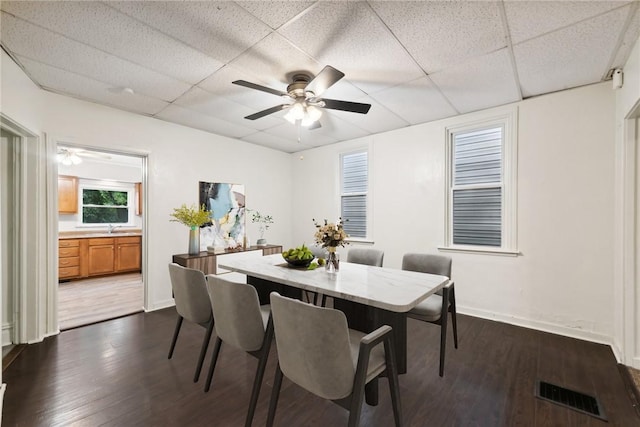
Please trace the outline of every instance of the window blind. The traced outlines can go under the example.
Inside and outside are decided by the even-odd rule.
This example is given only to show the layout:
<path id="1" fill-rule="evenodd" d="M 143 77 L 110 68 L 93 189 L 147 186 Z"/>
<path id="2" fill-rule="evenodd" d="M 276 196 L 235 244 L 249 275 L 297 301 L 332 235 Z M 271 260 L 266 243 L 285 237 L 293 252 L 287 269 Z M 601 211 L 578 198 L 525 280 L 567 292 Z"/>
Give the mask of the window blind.
<path id="1" fill-rule="evenodd" d="M 342 184 L 341 213 L 344 229 L 350 237 L 366 238 L 367 234 L 367 201 L 368 179 L 368 161 L 367 152 L 359 152 L 357 153 L 346 154 L 342 156 Z"/>
<path id="2" fill-rule="evenodd" d="M 492 188 L 461 190 L 454 190 L 453 195 L 453 244 L 489 246 L 501 247 L 502 221 L 502 192 L 500 187 Z"/>
<path id="3" fill-rule="evenodd" d="M 501 182 L 502 178 L 502 163 L 501 159 L 502 135 L 502 127 L 454 135 L 454 167 L 455 168 L 454 185 L 458 186 L 463 185 Z"/>

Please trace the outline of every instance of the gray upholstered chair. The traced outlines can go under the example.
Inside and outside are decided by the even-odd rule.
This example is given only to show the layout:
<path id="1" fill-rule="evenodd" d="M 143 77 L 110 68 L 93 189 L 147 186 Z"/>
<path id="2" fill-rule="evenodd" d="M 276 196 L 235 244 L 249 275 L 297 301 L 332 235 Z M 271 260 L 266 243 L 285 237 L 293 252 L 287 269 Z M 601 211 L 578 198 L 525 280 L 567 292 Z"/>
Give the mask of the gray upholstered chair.
<path id="1" fill-rule="evenodd" d="M 269 305 L 260 306 L 257 290 L 252 285 L 228 281 L 219 276 L 207 275 L 207 286 L 216 327 L 216 339 L 204 392 L 209 391 L 218 356 L 223 342 L 244 351 L 259 359 L 246 419 L 245 426 L 250 426 L 252 422 L 273 337 L 273 323 L 270 317 Z"/>
<path id="2" fill-rule="evenodd" d="M 370 248 L 353 248 L 348 251 L 347 257 L 347 262 L 380 267 L 383 265 L 384 251 L 376 249 Z"/>
<path id="3" fill-rule="evenodd" d="M 278 356 L 278 360 L 267 421 L 267 427 L 273 425 L 283 375 L 301 387 L 322 398 L 331 400 L 350 411 L 348 426 L 358 426 L 363 401 L 365 385 L 382 374 L 388 377 L 396 427 L 402 425 L 399 390 L 391 327 L 385 325 L 368 334 L 348 329 L 346 317 L 341 311 L 317 306 L 281 296 L 273 291 L 271 295 L 271 306 Z"/>
<path id="4" fill-rule="evenodd" d="M 426 322 L 440 325 L 441 329 L 439 374 L 442 377 L 444 373 L 444 363 L 446 347 L 447 323 L 448 313 L 451 312 L 451 317 L 453 329 L 454 343 L 456 350 L 458 347 L 457 326 L 454 282 L 450 280 L 443 289 L 420 303 L 408 313 L 408 317 Z M 419 272 L 435 274 L 445 276 L 451 278 L 451 267 L 452 261 L 450 257 L 439 255 L 413 253 L 409 253 L 404 255 L 402 263 L 402 269 Z"/>
<path id="5" fill-rule="evenodd" d="M 198 381 L 207 349 L 213 329 L 213 319 L 211 306 L 208 300 L 205 276 L 201 271 L 183 267 L 174 263 L 169 263 L 169 270 L 173 294 L 178 317 L 168 356 L 168 360 L 172 358 L 179 333 L 184 319 L 202 326 L 206 329 L 194 377 L 194 382 Z"/>

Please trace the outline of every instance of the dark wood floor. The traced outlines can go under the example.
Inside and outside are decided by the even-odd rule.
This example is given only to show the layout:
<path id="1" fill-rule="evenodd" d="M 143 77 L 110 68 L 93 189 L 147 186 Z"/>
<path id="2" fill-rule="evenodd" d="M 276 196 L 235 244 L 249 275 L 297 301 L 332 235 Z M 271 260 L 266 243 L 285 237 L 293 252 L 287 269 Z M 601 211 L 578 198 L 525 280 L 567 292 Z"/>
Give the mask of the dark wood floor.
<path id="1" fill-rule="evenodd" d="M 204 378 L 194 385 L 192 378 L 203 328 L 185 323 L 172 360 L 166 358 L 175 320 L 175 310 L 138 314 L 64 332 L 41 343 L 28 346 L 3 374 L 7 387 L 4 402 L 3 424 L 7 426 L 243 426 L 256 363 L 255 359 L 229 347 L 223 347 L 211 392 L 203 394 Z M 605 346 L 465 316 L 459 316 L 460 349 L 455 350 L 449 345 L 444 379 L 437 375 L 439 327 L 409 320 L 409 372 L 400 378 L 401 396 L 406 426 L 640 426 L 610 348 Z M 276 418 L 276 426 L 346 426 L 347 412 L 340 407 L 309 394 L 285 379 Z M 608 423 L 533 397 L 537 378 L 597 396 L 609 419 Z M 361 426 L 393 426 L 393 420 L 386 380 L 381 380 L 380 404 L 376 407 L 365 406 Z M 276 358 L 272 351 L 254 424 L 264 426 Z"/>

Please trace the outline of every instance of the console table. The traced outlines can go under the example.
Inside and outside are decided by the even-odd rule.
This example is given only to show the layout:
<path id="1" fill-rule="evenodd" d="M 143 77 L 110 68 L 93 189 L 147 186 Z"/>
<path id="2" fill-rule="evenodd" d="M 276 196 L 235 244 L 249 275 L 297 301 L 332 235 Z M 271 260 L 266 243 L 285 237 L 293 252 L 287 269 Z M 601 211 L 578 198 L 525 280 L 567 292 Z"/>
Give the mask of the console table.
<path id="1" fill-rule="evenodd" d="M 210 274 L 216 275 L 230 272 L 230 270 L 219 267 L 222 260 L 227 261 L 277 254 L 282 252 L 282 245 L 266 245 L 264 246 L 253 246 L 246 248 L 229 249 L 218 253 L 214 253 L 203 251 L 196 255 L 182 254 L 173 255 L 172 262 L 184 267 L 196 269 L 202 271 L 205 275 Z"/>

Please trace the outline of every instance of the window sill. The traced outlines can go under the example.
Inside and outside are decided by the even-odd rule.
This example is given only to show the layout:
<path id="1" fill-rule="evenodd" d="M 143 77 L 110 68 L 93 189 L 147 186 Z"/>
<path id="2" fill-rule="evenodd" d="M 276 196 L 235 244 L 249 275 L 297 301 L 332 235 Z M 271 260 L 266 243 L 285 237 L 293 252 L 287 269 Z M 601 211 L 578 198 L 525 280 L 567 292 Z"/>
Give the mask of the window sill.
<path id="1" fill-rule="evenodd" d="M 373 245 L 375 242 L 372 240 L 365 239 L 359 238 L 350 238 L 345 241 L 351 244 L 362 244 Z"/>
<path id="2" fill-rule="evenodd" d="M 470 253 L 488 255 L 505 256 L 516 257 L 522 255 L 519 251 L 515 250 L 507 250 L 499 248 L 494 249 L 488 248 L 484 248 L 469 246 L 443 246 L 436 248 L 440 251 L 447 252 Z"/>

